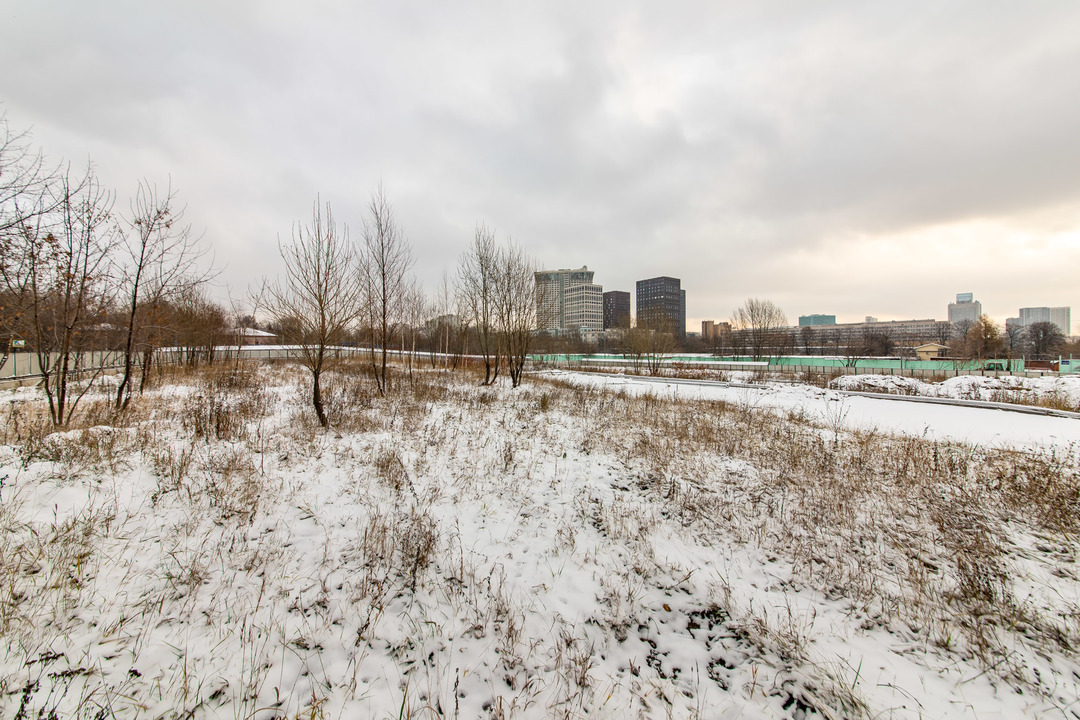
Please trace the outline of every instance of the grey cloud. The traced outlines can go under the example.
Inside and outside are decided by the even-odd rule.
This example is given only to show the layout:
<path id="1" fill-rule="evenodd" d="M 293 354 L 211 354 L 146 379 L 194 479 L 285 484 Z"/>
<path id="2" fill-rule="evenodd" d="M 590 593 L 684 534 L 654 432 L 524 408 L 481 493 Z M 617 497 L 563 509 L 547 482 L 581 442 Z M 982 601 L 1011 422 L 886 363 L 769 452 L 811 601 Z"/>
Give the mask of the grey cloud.
<path id="1" fill-rule="evenodd" d="M 104 174 L 125 193 L 140 176 L 172 176 L 229 268 L 223 279 L 239 286 L 276 268 L 274 239 L 307 214 L 317 191 L 357 230 L 367 194 L 382 179 L 419 254 L 418 269 L 429 289 L 455 260 L 481 218 L 519 240 L 546 266 L 589 263 L 605 286 L 632 289 L 632 280 L 660 273 L 683 276 L 693 316 L 723 317 L 748 294 L 774 296 L 790 311 L 920 314 L 910 291 L 947 298 L 956 283 L 986 278 L 1005 303 L 1017 298 L 989 259 L 933 271 L 905 266 L 906 278 L 874 264 L 854 266 L 859 244 L 977 219 L 1037 236 L 1080 228 L 1080 146 L 1074 129 L 1080 125 L 1080 7 L 1065 2 L 1022 6 L 1001 2 L 871 4 L 863 2 L 629 5 L 622 3 L 521 5 L 489 2 L 457 7 L 415 2 L 390 4 L 248 2 L 238 4 L 18 3 L 0 0 L 2 66 L 11 68 L 0 89 L 11 122 L 30 125 L 48 152 L 79 158 L 90 152 Z M 802 259 L 827 255 L 823 278 L 801 275 Z M 1024 291 L 1068 283 L 1061 271 Z M 986 239 L 969 238 L 973 258 Z"/>

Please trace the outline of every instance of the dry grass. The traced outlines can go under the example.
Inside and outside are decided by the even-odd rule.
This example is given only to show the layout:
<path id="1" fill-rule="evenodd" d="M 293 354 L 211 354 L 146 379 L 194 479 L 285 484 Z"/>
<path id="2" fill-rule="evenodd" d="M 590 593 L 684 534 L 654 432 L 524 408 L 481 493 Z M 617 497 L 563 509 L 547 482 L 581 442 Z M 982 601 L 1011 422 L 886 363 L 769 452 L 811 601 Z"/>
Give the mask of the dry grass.
<path id="1" fill-rule="evenodd" d="M 218 653 L 242 658 L 239 669 L 185 647 L 156 687 L 178 716 L 253 715 L 277 691 L 280 717 L 322 717 L 333 697 L 362 698 L 367 653 L 384 650 L 402 672 L 398 716 L 455 716 L 463 676 L 452 652 L 457 646 L 492 648 L 490 718 L 535 713 L 568 718 L 607 712 L 614 689 L 601 671 L 605 642 L 647 644 L 659 597 L 703 596 L 694 571 L 656 553 L 657 533 L 681 533 L 709 548 L 743 544 L 790 563 L 793 583 L 847 603 L 866 629 L 900 626 L 940 652 L 978 660 L 987 671 L 1038 694 L 1053 693 L 1014 657 L 1018 645 L 1073 656 L 1080 650 L 1080 622 L 1044 613 L 1016 594 L 1012 568 L 1019 536 L 1046 538 L 1047 555 L 1061 554 L 1080 529 L 1080 481 L 1073 456 L 991 449 L 846 430 L 841 402 L 821 424 L 798 412 L 781 416 L 754 406 L 750 394 L 737 403 L 697 402 L 595 390 L 544 379 L 516 392 L 480 387 L 478 375 L 395 371 L 388 396 L 377 395 L 362 362 L 339 363 L 323 386 L 332 427 L 326 432 L 314 420 L 305 373 L 285 365 L 160 370 L 161 390 L 136 399 L 123 414 L 112 413 L 106 396 L 91 400 L 68 431 L 54 433 L 38 403 L 12 403 L 1 438 L 23 472 L 65 487 L 83 482 L 100 501 L 62 511 L 51 521 L 27 520 L 28 492 L 18 476 L 0 483 L 0 633 L 22 660 L 24 673 L 0 681 L 0 705 L 14 703 L 21 717 L 149 713 L 139 676 L 117 683 L 61 645 L 81 612 L 99 617 L 103 645 L 120 637 L 136 669 L 142 649 L 180 641 L 171 627 L 214 626 Z M 655 643 L 617 679 L 642 706 L 676 708 L 676 695 L 695 698 L 698 717 L 708 716 L 702 686 L 778 700 L 789 714 L 854 717 L 873 715 L 846 674 L 814 665 L 814 618 L 790 606 L 778 613 L 738 606 L 727 587 L 716 587 L 687 617 L 686 640 L 734 647 L 733 662 L 703 665 L 694 681 L 688 669 L 672 667 Z M 573 499 L 574 514 L 551 517 L 552 563 L 579 560 L 599 568 L 596 545 L 620 548 L 619 566 L 599 572 L 596 616 L 578 625 L 560 617 L 545 629 L 529 626 L 538 608 L 514 585 L 512 561 L 467 545 L 439 506 L 473 501 L 519 507 L 521 519 L 540 512 L 528 489 L 560 485 L 559 464 L 568 453 L 621 467 L 628 479 L 609 495 L 582 489 Z M 345 491 L 357 514 L 333 528 L 292 477 L 347 474 Z M 153 538 L 133 536 L 120 502 L 125 474 L 140 466 L 153 474 L 152 490 L 137 510 L 155 517 Z M 350 656 L 348 677 L 331 676 L 319 663 L 325 644 L 342 638 Z M 324 544 L 315 566 L 296 566 L 292 547 L 303 542 Z M 274 688 L 283 657 L 306 668 L 294 686 Z M 116 587 L 101 588 L 95 579 L 104 567 L 130 566 Z M 120 606 L 120 591 L 133 592 L 139 572 L 151 578 L 137 602 Z M 144 558 L 140 547 L 164 548 L 154 559 Z"/>
<path id="2" fill-rule="evenodd" d="M 748 403 L 688 402 L 594 390 L 547 380 L 544 392 L 557 409 L 602 428 L 616 428 L 632 417 L 635 425 L 623 433 L 597 433 L 598 450 L 625 458 L 629 466 L 640 468 L 641 484 L 681 518 L 689 518 L 707 532 L 713 530 L 790 555 L 799 577 L 828 595 L 852 598 L 881 625 L 898 618 L 924 628 L 933 623 L 951 628 L 943 634 L 963 637 L 985 666 L 1004 670 L 1014 636 L 1000 630 L 1024 624 L 1024 641 L 1070 653 L 1080 650 L 1080 627 L 1066 618 L 1033 618 L 1013 594 L 1009 568 L 1010 530 L 1072 538 L 1080 527 L 1080 477 L 1073 457 L 1066 454 L 977 448 L 910 437 L 892 437 L 870 432 L 842 432 L 842 408 L 837 408 L 835 423 L 818 426 L 805 419 L 760 411 Z M 717 471 L 717 465 L 735 458 L 756 470 L 750 478 Z M 882 580 L 881 568 L 892 568 L 892 577 Z"/>

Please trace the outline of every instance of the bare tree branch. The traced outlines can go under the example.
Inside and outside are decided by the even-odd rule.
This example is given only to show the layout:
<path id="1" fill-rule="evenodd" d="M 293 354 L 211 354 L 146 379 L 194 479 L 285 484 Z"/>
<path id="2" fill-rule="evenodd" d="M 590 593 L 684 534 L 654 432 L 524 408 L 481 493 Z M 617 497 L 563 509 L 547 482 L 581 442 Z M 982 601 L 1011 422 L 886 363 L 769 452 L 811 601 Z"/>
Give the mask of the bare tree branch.
<path id="1" fill-rule="evenodd" d="M 286 266 L 284 282 L 270 286 L 268 307 L 281 326 L 286 341 L 299 347 L 302 363 L 312 373 L 313 386 L 312 402 L 320 423 L 324 428 L 329 426 L 321 395 L 320 379 L 330 360 L 332 346 L 340 344 L 358 315 L 362 288 L 355 280 L 355 253 L 348 239 L 348 227 L 337 228 L 329 202 L 323 209 L 318 198 L 314 204 L 310 225 L 294 224 L 291 241 L 283 246 L 279 240 L 279 250 Z"/>
<path id="2" fill-rule="evenodd" d="M 396 220 L 393 209 L 380 184 L 373 193 L 368 205 L 368 212 L 363 224 L 363 239 L 360 263 L 360 282 L 365 292 L 364 304 L 367 310 L 367 323 L 371 339 L 371 362 L 380 395 L 387 391 L 387 354 L 395 331 L 401 322 L 409 287 L 408 274 L 414 263 L 412 248 Z M 379 361 L 375 361 L 378 349 Z"/>

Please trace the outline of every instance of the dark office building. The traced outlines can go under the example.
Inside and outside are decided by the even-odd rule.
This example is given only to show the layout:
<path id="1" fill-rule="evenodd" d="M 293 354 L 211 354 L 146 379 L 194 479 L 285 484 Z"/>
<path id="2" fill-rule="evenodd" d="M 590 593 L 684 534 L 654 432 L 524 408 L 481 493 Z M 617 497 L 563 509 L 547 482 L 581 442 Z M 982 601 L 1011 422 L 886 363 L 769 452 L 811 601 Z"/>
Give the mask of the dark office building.
<path id="1" fill-rule="evenodd" d="M 661 276 L 636 282 L 636 307 L 638 324 L 659 329 L 669 327 L 674 331 L 680 343 L 685 342 L 686 325 L 685 302 L 685 291 L 680 288 L 681 281 L 676 278 Z"/>
<path id="2" fill-rule="evenodd" d="M 603 329 L 630 328 L 631 305 L 629 291 L 609 291 L 603 293 Z"/>

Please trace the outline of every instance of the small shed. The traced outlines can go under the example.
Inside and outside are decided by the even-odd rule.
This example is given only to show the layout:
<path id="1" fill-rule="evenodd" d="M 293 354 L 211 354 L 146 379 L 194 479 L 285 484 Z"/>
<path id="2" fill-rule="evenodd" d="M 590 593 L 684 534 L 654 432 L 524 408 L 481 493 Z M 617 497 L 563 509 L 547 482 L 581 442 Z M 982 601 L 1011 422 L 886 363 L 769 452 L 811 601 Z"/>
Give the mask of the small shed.
<path id="1" fill-rule="evenodd" d="M 932 360 L 946 357 L 949 347 L 938 343 L 927 343 L 914 348 L 915 353 L 918 360 Z"/>

